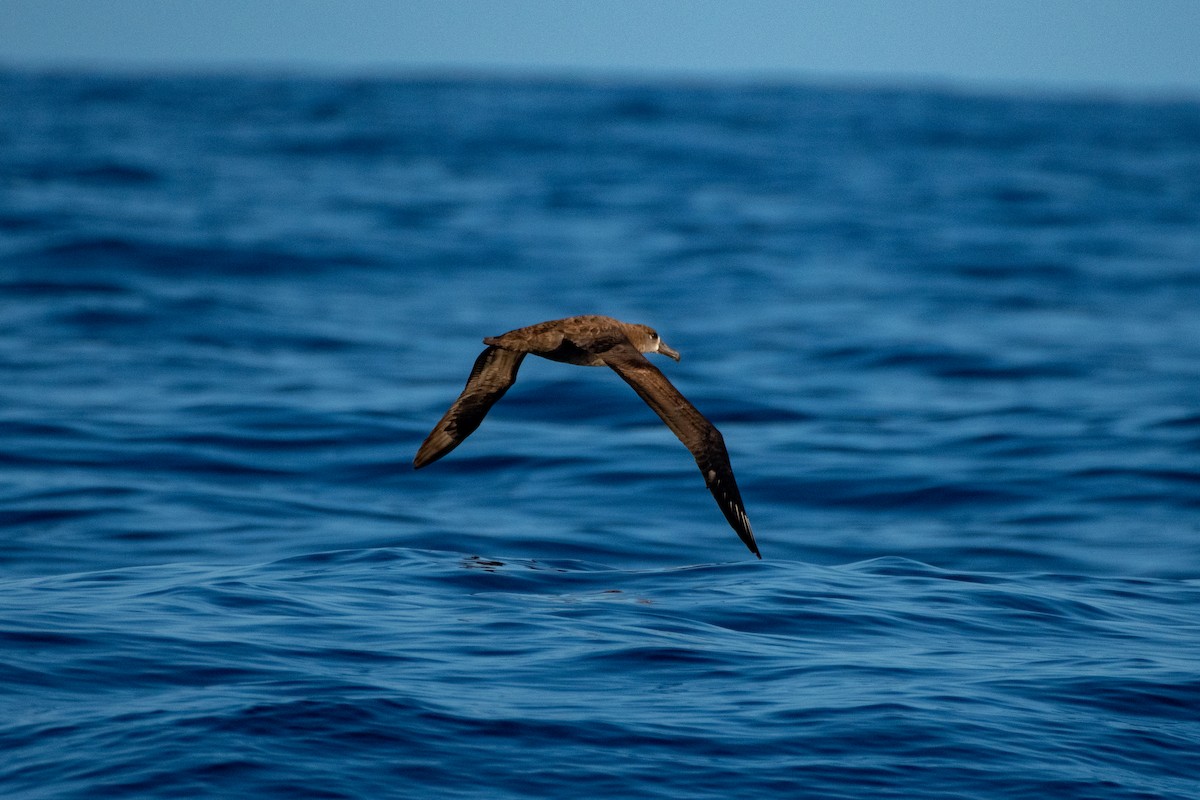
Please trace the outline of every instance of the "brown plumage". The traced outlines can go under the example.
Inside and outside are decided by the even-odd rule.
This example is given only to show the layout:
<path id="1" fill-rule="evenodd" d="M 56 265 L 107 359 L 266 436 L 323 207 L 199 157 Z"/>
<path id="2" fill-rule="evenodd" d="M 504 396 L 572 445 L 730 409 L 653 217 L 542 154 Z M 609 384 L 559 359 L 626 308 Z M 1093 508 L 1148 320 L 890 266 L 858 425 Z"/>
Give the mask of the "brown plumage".
<path id="1" fill-rule="evenodd" d="M 540 323 L 482 340 L 488 346 L 476 360 L 464 390 L 422 444 L 413 462 L 417 470 L 446 455 L 476 430 L 486 414 L 514 382 L 522 360 L 529 354 L 582 366 L 609 366 L 651 407 L 694 456 L 707 485 L 730 525 L 753 554 L 761 558 L 729 461 L 729 457 L 720 432 L 641 354 L 655 352 L 679 360 L 679 353 L 667 346 L 652 328 L 597 315 L 585 315 Z"/>

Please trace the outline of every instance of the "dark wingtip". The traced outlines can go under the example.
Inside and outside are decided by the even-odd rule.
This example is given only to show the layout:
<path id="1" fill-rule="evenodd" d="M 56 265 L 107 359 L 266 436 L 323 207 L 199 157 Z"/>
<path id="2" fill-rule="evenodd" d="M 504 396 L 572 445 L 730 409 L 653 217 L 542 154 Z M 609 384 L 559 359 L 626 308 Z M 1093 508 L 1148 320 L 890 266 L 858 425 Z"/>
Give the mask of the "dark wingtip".
<path id="1" fill-rule="evenodd" d="M 736 516 L 727 513 L 727 518 L 739 538 L 757 558 L 762 559 L 754 534 L 739 497 L 736 508 Z"/>
<path id="2" fill-rule="evenodd" d="M 446 433 L 445 417 L 419 447 L 413 461 L 413 469 L 420 469 L 439 460 L 457 447 L 461 440 L 456 440 Z"/>
<path id="3" fill-rule="evenodd" d="M 413 460 L 413 469 L 418 470 L 432 463 L 445 453 L 438 453 L 429 448 L 426 443 L 419 450 Z"/>
<path id="4" fill-rule="evenodd" d="M 761 560 L 762 556 L 751 533 L 749 540 L 743 539 L 748 548 L 757 558 Z"/>

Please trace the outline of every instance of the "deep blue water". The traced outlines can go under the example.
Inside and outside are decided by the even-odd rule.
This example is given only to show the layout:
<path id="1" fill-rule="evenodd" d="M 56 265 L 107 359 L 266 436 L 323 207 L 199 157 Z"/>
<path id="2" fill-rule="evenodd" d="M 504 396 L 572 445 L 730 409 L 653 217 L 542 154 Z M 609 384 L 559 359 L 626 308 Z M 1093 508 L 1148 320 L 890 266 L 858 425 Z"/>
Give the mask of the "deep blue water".
<path id="1" fill-rule="evenodd" d="M 46 75 L 0 72 L 0 796 L 51 798 L 1197 798 L 1200 787 L 1200 102 L 770 85 L 460 79 L 352 80 Z M 765 561 L 755 561 L 724 522 L 688 452 L 612 372 L 527 359 L 518 383 L 464 446 L 419 474 L 410 469 L 416 447 L 461 388 L 484 336 L 579 312 L 651 323 L 684 358 L 658 365 L 723 431 Z"/>

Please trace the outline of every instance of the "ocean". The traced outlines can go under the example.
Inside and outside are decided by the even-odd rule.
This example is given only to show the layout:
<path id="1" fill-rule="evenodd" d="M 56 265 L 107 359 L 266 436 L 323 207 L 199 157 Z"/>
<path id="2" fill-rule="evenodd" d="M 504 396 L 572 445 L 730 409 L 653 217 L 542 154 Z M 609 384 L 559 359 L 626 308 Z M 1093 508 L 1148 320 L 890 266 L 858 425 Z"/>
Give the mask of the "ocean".
<path id="1" fill-rule="evenodd" d="M 430 75 L 386 77 L 101 74 L 0 70 L 0 797 L 8 798 L 810 798 L 1187 800 L 1200 792 L 1200 99 L 772 82 Z M 417 473 L 415 449 L 461 389 L 485 336 L 584 312 L 652 325 L 683 359 L 654 363 L 723 433 L 764 560 L 754 559 L 725 522 L 687 450 L 614 373 L 527 358 L 518 382 L 461 448 Z"/>

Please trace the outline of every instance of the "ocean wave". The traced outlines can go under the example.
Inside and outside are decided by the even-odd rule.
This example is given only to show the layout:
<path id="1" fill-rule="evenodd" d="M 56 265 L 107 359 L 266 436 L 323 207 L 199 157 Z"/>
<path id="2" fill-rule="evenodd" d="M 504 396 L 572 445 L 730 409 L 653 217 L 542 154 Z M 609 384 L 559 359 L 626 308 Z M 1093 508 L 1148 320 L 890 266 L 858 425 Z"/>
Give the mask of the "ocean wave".
<path id="1" fill-rule="evenodd" d="M 0 642 L 0 793 L 7 797 L 589 797 L 1171 798 L 1196 796 L 1198 591 L 1195 365 L 1200 362 L 1199 105 L 760 83 L 491 79 L 1 73 L 0 176 Z M 425 470 L 411 469 L 417 446 L 462 388 L 485 335 L 582 312 L 653 324 L 685 359 L 652 361 L 722 431 L 765 561 L 751 558 L 714 505 L 692 456 L 615 374 L 526 358 L 519 380 L 462 448 Z"/>

